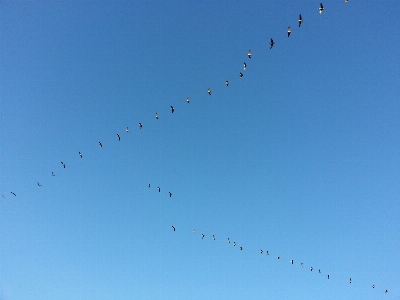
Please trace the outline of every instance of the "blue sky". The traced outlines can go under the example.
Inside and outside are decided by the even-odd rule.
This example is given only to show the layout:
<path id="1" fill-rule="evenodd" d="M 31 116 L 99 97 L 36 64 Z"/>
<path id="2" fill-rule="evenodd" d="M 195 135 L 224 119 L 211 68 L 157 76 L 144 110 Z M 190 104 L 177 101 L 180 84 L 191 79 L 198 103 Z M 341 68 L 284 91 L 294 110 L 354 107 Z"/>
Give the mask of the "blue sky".
<path id="1" fill-rule="evenodd" d="M 0 117 L 0 193 L 6 197 L 0 199 L 0 299 L 353 299 L 397 299 L 400 294 L 400 108 L 399 1 L 354 1 L 327 1 L 320 16 L 317 1 L 179 1 L 171 2 L 149 1 L 68 1 L 1 1 L 1 33 L 0 60 L 1 92 Z M 300 29 L 296 23 L 301 12 L 304 21 Z M 269 50 L 270 37 L 276 42 Z M 293 32 L 287 37 L 288 25 Z"/>

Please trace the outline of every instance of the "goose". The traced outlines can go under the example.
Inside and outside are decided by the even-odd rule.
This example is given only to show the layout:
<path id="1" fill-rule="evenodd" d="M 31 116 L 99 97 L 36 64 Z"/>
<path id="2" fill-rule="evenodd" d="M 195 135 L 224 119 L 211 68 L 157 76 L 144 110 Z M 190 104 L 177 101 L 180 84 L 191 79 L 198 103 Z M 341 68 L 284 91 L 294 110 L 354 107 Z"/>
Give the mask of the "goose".
<path id="1" fill-rule="evenodd" d="M 240 79 L 244 76 L 242 75 L 244 74 L 240 73 L 239 74 Z"/>
<path id="2" fill-rule="evenodd" d="M 313 267 L 310 267 L 310 271 L 313 271 Z"/>
<path id="3" fill-rule="evenodd" d="M 213 234 L 212 236 L 212 240 L 215 240 L 215 236 Z"/>
<path id="4" fill-rule="evenodd" d="M 202 235 L 202 239 L 204 239 L 205 235 L 203 233 Z"/>
<path id="5" fill-rule="evenodd" d="M 233 242 L 233 246 L 236 246 L 236 242 Z"/>
<path id="6" fill-rule="evenodd" d="M 299 24 L 299 28 L 300 27 L 303 21 L 301 14 L 299 16 L 299 21 L 298 19 Z"/>
<path id="7" fill-rule="evenodd" d="M 267 250 L 266 252 L 266 256 L 269 256 L 269 252 Z"/>
<path id="8" fill-rule="evenodd" d="M 241 252 L 243 249 L 243 247 L 238 248 L 240 249 Z"/>
<path id="9" fill-rule="evenodd" d="M 229 244 L 230 242 L 230 238 L 228 236 L 227 241 Z"/>
<path id="10" fill-rule="evenodd" d="M 129 130 L 127 126 L 126 128 L 126 132 L 129 133 Z"/>

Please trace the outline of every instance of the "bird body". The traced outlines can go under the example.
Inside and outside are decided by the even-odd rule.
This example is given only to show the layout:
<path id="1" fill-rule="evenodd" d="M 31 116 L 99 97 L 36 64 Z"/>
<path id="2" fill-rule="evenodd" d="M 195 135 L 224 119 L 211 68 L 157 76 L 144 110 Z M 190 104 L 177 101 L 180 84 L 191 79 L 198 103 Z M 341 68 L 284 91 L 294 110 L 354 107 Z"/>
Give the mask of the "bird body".
<path id="1" fill-rule="evenodd" d="M 176 230 L 174 226 L 172 226 L 173 230 L 175 231 Z"/>
<path id="2" fill-rule="evenodd" d="M 54 172 L 52 172 L 51 176 L 55 176 Z"/>
<path id="3" fill-rule="evenodd" d="M 102 148 L 102 144 L 103 143 L 99 142 L 99 147 Z"/>
<path id="4" fill-rule="evenodd" d="M 202 235 L 202 239 L 204 239 L 205 235 L 203 233 Z"/>
<path id="5" fill-rule="evenodd" d="M 244 62 L 244 70 L 246 70 L 247 66 L 246 62 Z"/>
<path id="6" fill-rule="evenodd" d="M 272 47 L 273 47 L 275 43 L 271 37 L 270 42 L 270 49 L 272 49 Z"/>
<path id="7" fill-rule="evenodd" d="M 208 88 L 208 94 L 211 95 L 211 90 L 212 89 Z"/>
<path id="8" fill-rule="evenodd" d="M 300 27 L 303 21 L 301 14 L 299 16 L 299 21 L 298 19 L 299 24 L 299 28 Z"/>
<path id="9" fill-rule="evenodd" d="M 225 83 L 226 85 L 227 87 L 229 85 L 229 81 L 227 79 Z"/>
<path id="10" fill-rule="evenodd" d="M 212 236 L 212 240 L 215 240 L 215 236 L 213 234 Z"/>
<path id="11" fill-rule="evenodd" d="M 244 76 L 242 75 L 244 74 L 240 73 L 239 74 L 240 79 Z"/>
<path id="12" fill-rule="evenodd" d="M 63 167 L 63 168 L 67 168 L 66 167 L 65 163 L 61 162 L 61 163 Z"/>
<path id="13" fill-rule="evenodd" d="M 130 128 L 126 127 L 126 132 L 129 133 L 129 129 Z"/>
<path id="14" fill-rule="evenodd" d="M 158 119 L 159 117 L 158 118 L 158 113 L 156 112 L 155 118 Z"/>
<path id="15" fill-rule="evenodd" d="M 351 284 L 352 283 L 352 279 L 350 277 L 349 283 Z"/>
<path id="16" fill-rule="evenodd" d="M 248 54 L 247 54 L 249 59 L 251 59 L 252 53 L 251 55 L 251 50 L 248 50 Z"/>
<path id="17" fill-rule="evenodd" d="M 151 184 L 149 182 L 148 186 L 150 189 Z"/>
<path id="18" fill-rule="evenodd" d="M 38 181 L 37 184 L 38 186 L 42 186 Z"/>
<path id="19" fill-rule="evenodd" d="M 294 260 L 293 259 L 290 261 L 292 265 L 293 263 L 294 265 Z"/>
<path id="20" fill-rule="evenodd" d="M 78 152 L 79 156 L 82 158 L 83 157 L 81 152 Z"/>
<path id="21" fill-rule="evenodd" d="M 190 100 L 187 96 L 186 101 L 188 103 L 190 103 Z"/>
<path id="22" fill-rule="evenodd" d="M 158 191 L 159 193 L 160 191 L 160 187 L 157 187 Z"/>
<path id="23" fill-rule="evenodd" d="M 139 128 L 142 129 L 142 123 L 139 123 Z"/>
<path id="24" fill-rule="evenodd" d="M 288 35 L 288 38 L 290 36 L 291 32 L 290 26 L 289 26 L 287 31 Z"/>
<path id="25" fill-rule="evenodd" d="M 172 193 L 170 191 L 169 193 L 169 197 L 172 197 Z"/>
<path id="26" fill-rule="evenodd" d="M 15 196 L 17 195 L 13 192 L 10 193 Z"/>
<path id="27" fill-rule="evenodd" d="M 174 107 L 172 106 L 170 106 L 172 114 L 173 112 L 174 114 Z"/>
<path id="28" fill-rule="evenodd" d="M 324 9 L 323 5 L 324 4 L 320 3 L 319 12 L 321 15 Z"/>
<path id="29" fill-rule="evenodd" d="M 121 135 L 117 134 L 117 137 L 120 142 L 120 136 Z"/>

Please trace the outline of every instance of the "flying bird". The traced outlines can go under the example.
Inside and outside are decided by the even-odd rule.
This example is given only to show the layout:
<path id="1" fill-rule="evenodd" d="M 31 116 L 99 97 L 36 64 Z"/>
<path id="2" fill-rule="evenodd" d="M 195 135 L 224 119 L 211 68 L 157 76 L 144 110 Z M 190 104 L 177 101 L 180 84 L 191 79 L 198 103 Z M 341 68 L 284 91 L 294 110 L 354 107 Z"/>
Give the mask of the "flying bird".
<path id="1" fill-rule="evenodd" d="M 324 9 L 323 5 L 324 4 L 320 3 L 319 12 L 321 15 Z"/>
<path id="2" fill-rule="evenodd" d="M 129 130 L 127 126 L 126 128 L 126 132 L 129 133 Z"/>
<path id="3" fill-rule="evenodd" d="M 120 142 L 120 136 L 121 135 L 117 134 L 117 137 Z"/>
<path id="4" fill-rule="evenodd" d="M 188 103 L 190 103 L 190 100 L 187 96 L 186 101 Z"/>
<path id="5" fill-rule="evenodd" d="M 102 148 L 102 143 L 100 141 L 99 144 L 100 148 Z"/>
<path id="6" fill-rule="evenodd" d="M 373 290 L 375 287 L 375 285 L 372 285 Z"/>
<path id="7" fill-rule="evenodd" d="M 169 191 L 169 196 L 172 197 L 172 193 L 170 192 Z"/>
<path id="8" fill-rule="evenodd" d="M 2 198 L 5 198 L 5 196 L 6 195 L 2 194 Z"/>
<path id="9" fill-rule="evenodd" d="M 278 256 L 277 259 L 280 260 L 280 256 Z"/>
<path id="10" fill-rule="evenodd" d="M 244 74 L 240 73 L 239 74 L 240 79 L 244 76 L 242 75 Z"/>
<path id="11" fill-rule="evenodd" d="M 272 49 L 272 47 L 273 47 L 275 43 L 271 37 L 270 42 L 270 49 Z"/>
<path id="12" fill-rule="evenodd" d="M 52 172 L 51 176 L 55 176 L 54 172 Z"/>
<path id="13" fill-rule="evenodd" d="M 385 293 L 385 294 L 389 292 L 388 291 L 386 288 Z"/>
<path id="14" fill-rule="evenodd" d="M 300 266 L 303 267 L 303 263 L 300 263 Z"/>
<path id="15" fill-rule="evenodd" d="M 328 273 L 327 278 L 330 279 L 330 275 Z"/>
<path id="16" fill-rule="evenodd" d="M 174 113 L 174 107 L 172 106 L 170 106 L 172 113 Z"/>
<path id="17" fill-rule="evenodd" d="M 159 193 L 160 191 L 160 187 L 157 187 L 158 191 Z"/>
<path id="18" fill-rule="evenodd" d="M 236 246 L 236 242 L 233 242 L 233 246 Z"/>
<path id="19" fill-rule="evenodd" d="M 269 256 L 269 252 L 267 250 L 266 252 L 266 256 Z"/>
<path id="20" fill-rule="evenodd" d="M 172 226 L 173 230 L 175 231 L 176 230 L 174 226 Z"/>
<path id="21" fill-rule="evenodd" d="M 243 247 L 240 247 L 240 251 L 244 250 L 243 249 Z"/>
<path id="22" fill-rule="evenodd" d="M 228 236 L 227 242 L 230 243 L 230 238 Z"/>
<path id="23" fill-rule="evenodd" d="M 151 184 L 149 182 L 148 186 L 150 189 Z"/>
<path id="24" fill-rule="evenodd" d="M 13 192 L 10 193 L 13 194 L 15 196 L 17 195 Z"/>
<path id="25" fill-rule="evenodd" d="M 38 181 L 37 184 L 38 186 L 42 186 Z"/>
<path id="26" fill-rule="evenodd" d="M 299 24 L 299 28 L 300 27 L 303 21 L 301 14 L 299 16 L 299 21 L 298 19 Z"/>
<path id="27" fill-rule="evenodd" d="M 158 113 L 156 112 L 155 118 L 158 119 L 159 117 L 158 118 Z"/>
<path id="28" fill-rule="evenodd" d="M 348 0 L 345 0 L 346 3 L 348 3 Z"/>
<path id="29" fill-rule="evenodd" d="M 211 95 L 211 90 L 212 89 L 208 88 L 208 94 Z"/>
<path id="30" fill-rule="evenodd" d="M 351 284 L 352 283 L 352 279 L 350 277 L 349 283 Z"/>
<path id="31" fill-rule="evenodd" d="M 227 79 L 225 83 L 226 85 L 227 87 L 229 85 L 229 81 Z"/>
<path id="32" fill-rule="evenodd" d="M 79 155 L 82 159 L 82 153 L 80 152 L 78 152 Z"/>
<path id="33" fill-rule="evenodd" d="M 202 239 L 204 239 L 205 235 L 203 233 L 202 235 Z"/>
<path id="34" fill-rule="evenodd" d="M 288 35 L 288 38 L 290 36 L 291 32 L 290 26 L 289 26 L 287 31 Z"/>
<path id="35" fill-rule="evenodd" d="M 246 70 L 247 66 L 247 65 L 244 61 L 244 70 Z"/>
<path id="36" fill-rule="evenodd" d="M 249 56 L 247 57 L 251 59 L 251 54 L 252 56 L 251 51 L 252 50 L 249 50 L 247 55 Z"/>
<path id="37" fill-rule="evenodd" d="M 215 240 L 215 236 L 213 234 L 212 236 L 212 240 Z"/>
<path id="38" fill-rule="evenodd" d="M 264 253 L 263 252 L 262 248 L 261 250 L 260 248 L 260 254 Z"/>
<path id="39" fill-rule="evenodd" d="M 196 233 L 196 230 L 194 229 L 193 228 L 192 233 Z"/>
<path id="40" fill-rule="evenodd" d="M 294 260 L 293 259 L 290 261 L 292 265 L 293 263 L 294 265 Z"/>
<path id="41" fill-rule="evenodd" d="M 61 162 L 61 163 L 63 167 L 63 168 L 67 168 L 66 167 L 65 163 Z"/>
<path id="42" fill-rule="evenodd" d="M 139 123 L 139 128 L 142 129 L 142 123 Z"/>
<path id="43" fill-rule="evenodd" d="M 320 268 L 318 271 L 319 274 L 321 274 Z"/>
<path id="44" fill-rule="evenodd" d="M 310 271 L 313 271 L 313 267 L 310 267 Z"/>

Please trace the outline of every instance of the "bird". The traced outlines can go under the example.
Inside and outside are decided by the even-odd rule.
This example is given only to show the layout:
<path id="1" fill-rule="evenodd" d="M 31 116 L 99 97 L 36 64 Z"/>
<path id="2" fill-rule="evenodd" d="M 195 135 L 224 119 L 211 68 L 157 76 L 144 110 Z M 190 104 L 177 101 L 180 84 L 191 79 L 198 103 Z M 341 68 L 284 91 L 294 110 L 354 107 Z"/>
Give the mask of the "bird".
<path id="1" fill-rule="evenodd" d="M 80 152 L 78 152 L 79 155 L 82 159 L 82 153 Z"/>
<path id="2" fill-rule="evenodd" d="M 247 54 L 249 59 L 251 59 L 251 54 L 252 56 L 251 51 L 252 50 L 248 50 L 248 54 Z"/>
<path id="3" fill-rule="evenodd" d="M 121 135 L 117 134 L 117 137 L 120 142 L 120 136 Z"/>
<path id="4" fill-rule="evenodd" d="M 280 256 L 277 256 L 277 259 L 280 260 Z"/>
<path id="5" fill-rule="evenodd" d="M 63 167 L 63 168 L 67 168 L 66 167 L 65 163 L 61 162 L 61 163 Z"/>
<path id="6" fill-rule="evenodd" d="M 349 283 L 351 284 L 352 283 L 352 279 L 350 277 Z"/>
<path id="7" fill-rule="evenodd" d="M 236 246 L 236 242 L 233 242 L 233 246 Z"/>
<path id="8" fill-rule="evenodd" d="M 375 285 L 372 285 L 372 288 L 375 288 Z"/>
<path id="9" fill-rule="evenodd" d="M 215 236 L 213 234 L 212 236 L 212 240 L 215 240 Z"/>
<path id="10" fill-rule="evenodd" d="M 158 191 L 159 193 L 160 191 L 160 187 L 157 187 Z"/>
<path id="11" fill-rule="evenodd" d="M 202 235 L 202 239 L 204 239 L 205 235 L 203 233 Z"/>
<path id="12" fill-rule="evenodd" d="M 263 252 L 262 248 L 261 250 L 260 248 L 260 254 L 264 253 Z"/>
<path id="13" fill-rule="evenodd" d="M 313 267 L 310 267 L 310 271 L 313 271 Z"/>
<path id="14" fill-rule="evenodd" d="M 196 233 L 196 230 L 194 229 L 193 228 L 192 233 Z"/>
<path id="15" fill-rule="evenodd" d="M 321 274 L 321 270 L 319 269 L 318 268 L 318 273 Z"/>
<path id="16" fill-rule="evenodd" d="M 172 227 L 175 232 L 176 229 L 173 225 Z"/>
<path id="17" fill-rule="evenodd" d="M 100 148 L 102 148 L 102 143 L 100 141 L 99 144 Z"/>
<path id="18" fill-rule="evenodd" d="M 266 256 L 269 256 L 269 252 L 267 250 L 266 252 Z"/>
<path id="19" fill-rule="evenodd" d="M 150 189 L 151 184 L 149 182 L 148 186 Z"/>
<path id="20" fill-rule="evenodd" d="M 290 26 L 289 26 L 287 31 L 288 35 L 288 38 L 290 36 L 291 32 Z"/>
<path id="21" fill-rule="evenodd" d="M 227 241 L 229 244 L 230 242 L 230 238 L 228 236 Z"/>
<path id="22" fill-rule="evenodd" d="M 139 124 L 139 128 L 142 129 L 142 123 L 137 123 Z"/>
<path id="23" fill-rule="evenodd" d="M 174 107 L 172 106 L 170 106 L 172 113 L 174 113 Z"/>
<path id="24" fill-rule="evenodd" d="M 156 112 L 155 118 L 158 119 L 159 117 L 158 118 L 158 113 Z"/>
<path id="25" fill-rule="evenodd" d="M 208 94 L 211 95 L 211 90 L 212 89 L 208 88 Z"/>
<path id="26" fill-rule="evenodd" d="M 243 249 L 243 247 L 238 248 L 240 249 L 241 252 Z"/>
<path id="27" fill-rule="evenodd" d="M 300 265 L 302 268 L 304 264 L 302 263 L 300 263 Z"/>
<path id="28" fill-rule="evenodd" d="M 328 273 L 327 278 L 330 279 L 330 275 Z"/>
<path id="29" fill-rule="evenodd" d="M 292 265 L 293 263 L 294 265 L 294 260 L 293 259 L 290 261 Z"/>
<path id="30" fill-rule="evenodd" d="M 13 192 L 10 193 L 13 194 L 15 196 L 17 195 Z"/>
<path id="31" fill-rule="evenodd" d="M 190 100 L 187 96 L 186 101 L 188 103 L 190 103 Z"/>
<path id="32" fill-rule="evenodd" d="M 300 27 L 303 21 L 301 14 L 299 16 L 299 21 L 298 19 L 299 24 L 299 28 Z"/>
<path id="33" fill-rule="evenodd" d="M 38 186 L 42 186 L 38 181 L 37 184 Z"/>
<path id="34" fill-rule="evenodd" d="M 346 3 L 348 3 L 348 0 L 345 0 Z"/>
<path id="35" fill-rule="evenodd" d="M 5 196 L 6 195 L 2 194 L 2 198 L 5 198 Z"/>
<path id="36" fill-rule="evenodd" d="M 51 176 L 55 176 L 54 172 L 52 172 Z"/>
<path id="37" fill-rule="evenodd" d="M 271 37 L 270 42 L 270 49 L 272 49 L 272 47 L 273 47 L 275 43 Z"/>
<path id="38" fill-rule="evenodd" d="M 247 65 L 245 61 L 244 64 L 244 70 L 246 70 Z"/>
<path id="39" fill-rule="evenodd" d="M 169 191 L 169 196 L 172 197 L 172 193 L 170 192 Z"/>
<path id="40" fill-rule="evenodd" d="M 129 133 L 129 129 L 130 128 L 126 127 L 126 132 Z"/>
<path id="41" fill-rule="evenodd" d="M 388 291 L 386 288 L 385 293 L 385 294 L 389 292 Z"/>
<path id="42" fill-rule="evenodd" d="M 324 9 L 323 5 L 324 4 L 320 3 L 319 12 L 321 15 Z"/>
<path id="43" fill-rule="evenodd" d="M 227 87 L 229 85 L 229 81 L 227 79 L 225 83 L 226 85 Z"/>
<path id="44" fill-rule="evenodd" d="M 239 74 L 240 79 L 244 76 L 242 75 L 244 74 L 240 73 Z"/>

